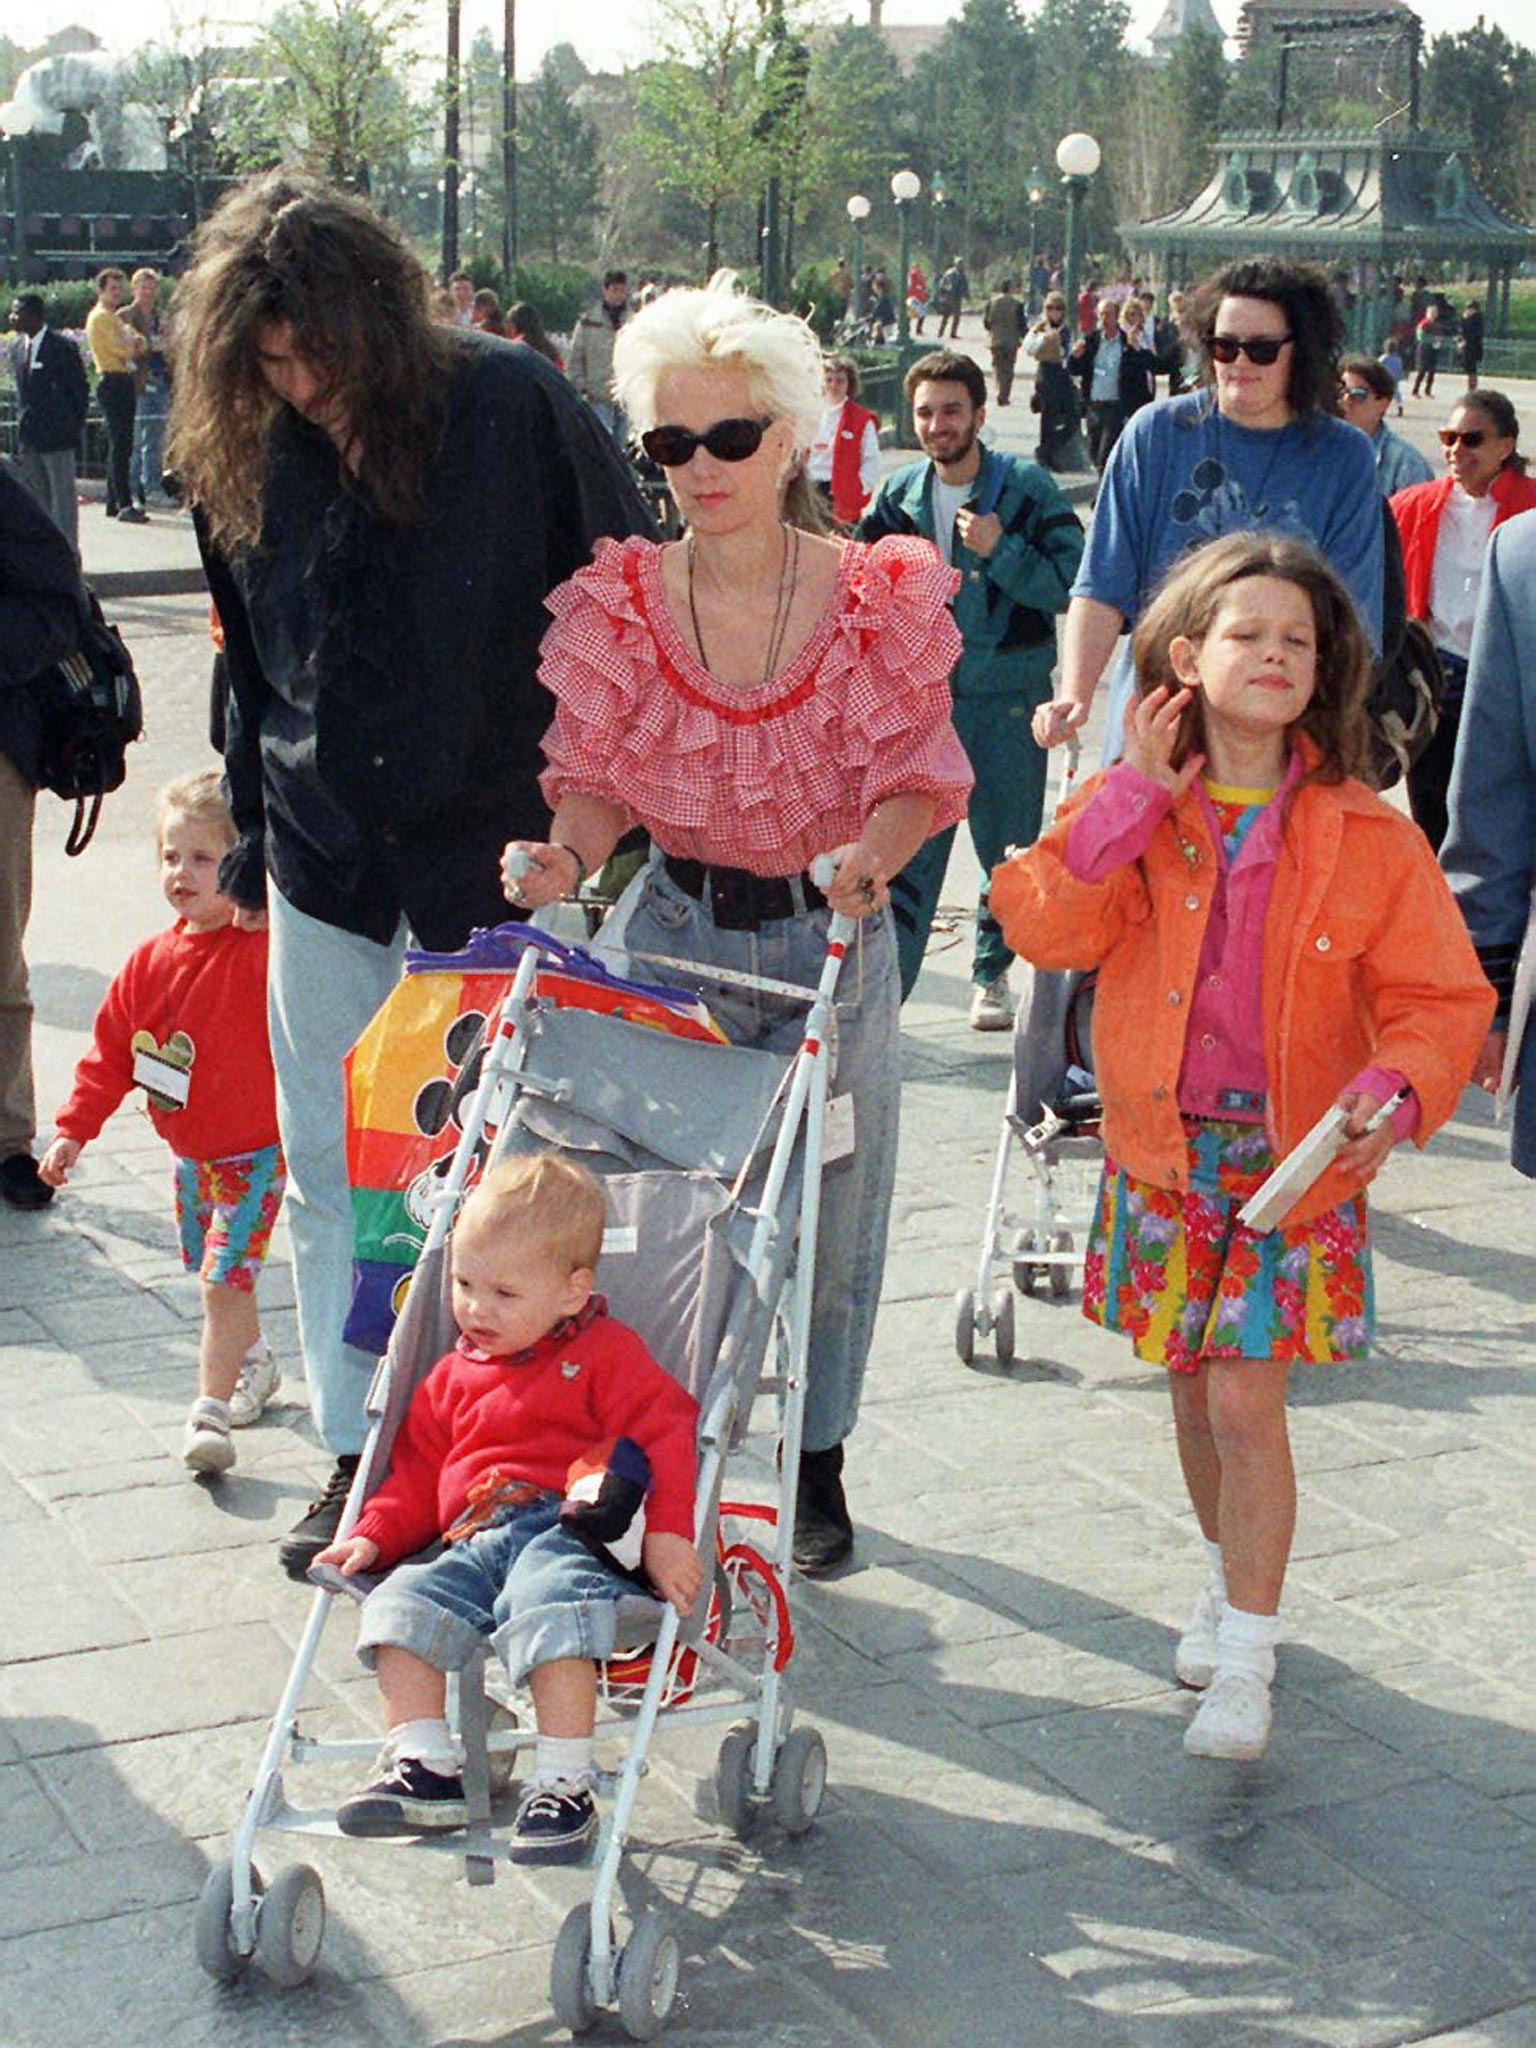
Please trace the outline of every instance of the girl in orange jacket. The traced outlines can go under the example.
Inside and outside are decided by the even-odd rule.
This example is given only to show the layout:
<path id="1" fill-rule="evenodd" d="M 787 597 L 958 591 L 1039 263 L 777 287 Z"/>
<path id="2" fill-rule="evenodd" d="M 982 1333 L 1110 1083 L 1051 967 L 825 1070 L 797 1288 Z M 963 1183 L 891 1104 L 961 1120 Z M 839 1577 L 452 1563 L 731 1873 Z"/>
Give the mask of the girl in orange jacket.
<path id="1" fill-rule="evenodd" d="M 1451 1114 L 1486 1032 L 1493 999 L 1423 834 L 1351 776 L 1364 747 L 1369 653 L 1346 590 L 1314 551 L 1282 535 L 1249 532 L 1217 540 L 1184 560 L 1144 616 L 1133 643 L 1139 685 L 1123 760 L 1090 784 L 1037 845 L 994 871 L 990 901 L 1009 944 L 1041 968 L 1099 968 L 1093 1036 L 1107 1159 L 1085 1267 L 1084 1313 L 1131 1336 L 1137 1356 L 1167 1365 L 1182 1472 L 1205 1540 L 1211 1573 L 1174 1657 L 1178 1679 L 1205 1694 L 1184 1739 L 1191 1755 L 1253 1759 L 1267 1745 L 1279 1602 L 1295 1521 L 1295 1483 L 1284 1407 L 1288 1364 L 1359 1358 L 1371 1341 L 1372 1299 L 1364 1191 L 1400 1137 L 1423 1140 Z M 1274 1165 L 1334 1103 L 1347 1117 L 1341 1149 L 1270 1232 L 1240 1226 L 1236 1212 Z"/>

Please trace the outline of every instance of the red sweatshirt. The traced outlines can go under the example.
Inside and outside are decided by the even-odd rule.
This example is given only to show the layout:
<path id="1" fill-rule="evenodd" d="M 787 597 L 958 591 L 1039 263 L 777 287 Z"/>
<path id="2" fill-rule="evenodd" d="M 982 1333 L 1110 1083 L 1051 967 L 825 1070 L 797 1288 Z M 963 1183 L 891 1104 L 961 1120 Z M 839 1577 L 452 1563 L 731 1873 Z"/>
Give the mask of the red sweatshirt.
<path id="1" fill-rule="evenodd" d="M 509 1358 L 492 1358 L 462 1344 L 437 1362 L 417 1389 L 393 1447 L 389 1474 L 366 1505 L 354 1531 L 380 1545 L 380 1563 L 391 1564 L 419 1550 L 449 1528 L 465 1510 L 471 1486 L 493 1472 L 564 1494 L 571 1462 L 613 1436 L 629 1436 L 648 1454 L 653 1484 L 646 1503 L 646 1529 L 692 1536 L 697 1405 L 690 1394 L 661 1368 L 634 1331 L 610 1318 L 599 1302 L 596 1314 L 564 1323 L 527 1350 Z"/>
<path id="2" fill-rule="evenodd" d="M 148 1107 L 154 1127 L 180 1158 L 209 1160 L 255 1151 L 278 1142 L 275 1088 L 266 1020 L 267 934 L 226 926 L 210 932 L 195 931 L 181 921 L 137 947 L 107 992 L 94 1024 L 94 1045 L 77 1066 L 72 1094 L 55 1121 L 59 1132 L 83 1145 L 93 1140 L 134 1083 L 131 1037 L 142 1029 L 161 1047 L 178 1031 L 191 1041 L 190 1085 L 185 1107 L 170 1110 Z"/>

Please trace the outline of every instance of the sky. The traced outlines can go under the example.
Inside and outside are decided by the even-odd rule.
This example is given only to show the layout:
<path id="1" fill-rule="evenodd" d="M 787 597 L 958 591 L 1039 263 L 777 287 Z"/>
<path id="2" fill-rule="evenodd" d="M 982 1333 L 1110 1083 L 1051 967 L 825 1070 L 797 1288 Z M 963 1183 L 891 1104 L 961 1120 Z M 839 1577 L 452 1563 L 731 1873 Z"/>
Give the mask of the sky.
<path id="1" fill-rule="evenodd" d="M 619 69 L 644 57 L 654 42 L 651 0 L 588 0 L 573 10 L 569 0 L 516 0 L 520 76 L 532 73 L 547 49 L 560 40 L 573 42 L 587 64 L 593 69 Z M 24 29 L 29 42 L 73 23 L 89 28 L 114 49 L 169 38 L 175 21 L 229 22 L 232 39 L 265 10 L 252 0 L 79 0 L 28 0 Z M 1418 0 L 1417 9 L 1430 35 L 1467 28 L 1473 10 L 1520 42 L 1531 39 L 1529 0 Z M 886 0 L 886 22 L 939 22 L 959 13 L 961 0 Z M 463 0 L 464 47 L 483 26 L 500 42 L 502 0 Z M 1165 0 L 1131 0 L 1133 38 L 1144 37 L 1161 13 Z M 868 19 L 864 0 L 827 0 L 830 18 Z M 1234 27 L 1242 0 L 1213 0 L 1217 16 L 1228 29 Z M 442 8 L 429 0 L 422 10 L 429 22 Z"/>

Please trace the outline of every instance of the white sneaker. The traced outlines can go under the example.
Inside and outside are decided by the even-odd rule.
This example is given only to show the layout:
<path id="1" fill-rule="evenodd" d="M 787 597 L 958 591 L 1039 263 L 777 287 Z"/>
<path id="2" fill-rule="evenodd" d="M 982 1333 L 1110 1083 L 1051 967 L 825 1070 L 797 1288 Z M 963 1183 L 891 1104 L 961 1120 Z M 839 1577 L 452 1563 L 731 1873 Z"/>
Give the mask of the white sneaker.
<path id="1" fill-rule="evenodd" d="M 1251 1761 L 1262 1757 L 1267 1746 L 1273 1715 L 1269 1684 L 1250 1671 L 1217 1670 L 1184 1737 L 1184 1749 L 1188 1755 L 1235 1761 Z"/>
<path id="2" fill-rule="evenodd" d="M 1014 1007 L 1006 977 L 1005 973 L 988 982 L 974 985 L 969 1012 L 970 1028 L 980 1031 L 1001 1031 L 1011 1029 L 1014 1019 Z"/>
<path id="3" fill-rule="evenodd" d="M 242 1364 L 239 1379 L 229 1401 L 231 1427 L 243 1428 L 255 1423 L 282 1384 L 280 1370 L 268 1344 L 262 1339 L 247 1355 Z"/>
<path id="4" fill-rule="evenodd" d="M 223 1415 L 206 1406 L 200 1396 L 189 1413 L 184 1430 L 182 1456 L 184 1465 L 195 1474 L 218 1475 L 228 1471 L 236 1463 L 236 1450 L 230 1436 L 229 1423 Z"/>
<path id="5" fill-rule="evenodd" d="M 1176 1646 L 1174 1662 L 1175 1675 L 1180 1684 L 1195 1690 L 1203 1690 L 1210 1684 L 1216 1667 L 1218 1630 L 1223 1606 L 1223 1596 L 1212 1582 L 1208 1581 L 1198 1597 L 1187 1624 Z"/>

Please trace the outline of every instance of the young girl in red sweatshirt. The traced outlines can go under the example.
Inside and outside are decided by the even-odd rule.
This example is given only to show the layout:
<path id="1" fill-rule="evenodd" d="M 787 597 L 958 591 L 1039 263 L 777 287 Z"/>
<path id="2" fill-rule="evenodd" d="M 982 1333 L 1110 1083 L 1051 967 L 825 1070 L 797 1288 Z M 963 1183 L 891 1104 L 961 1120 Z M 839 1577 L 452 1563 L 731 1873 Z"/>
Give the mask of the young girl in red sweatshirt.
<path id="1" fill-rule="evenodd" d="M 233 903 L 218 892 L 218 865 L 237 837 L 215 771 L 179 778 L 160 793 L 157 821 L 161 884 L 176 923 L 136 948 L 111 986 L 95 1020 L 93 1046 L 77 1066 L 73 1091 L 56 1118 L 57 1135 L 38 1166 L 42 1180 L 57 1188 L 130 1090 L 143 1088 L 150 1119 L 175 1156 L 175 1204 L 183 1265 L 201 1278 L 203 1312 L 198 1392 L 185 1425 L 182 1459 L 194 1474 L 220 1475 L 236 1463 L 230 1429 L 255 1422 L 281 1382 L 278 1368 L 261 1333 L 254 1291 L 286 1185 L 266 1017 L 267 932 L 237 927 Z"/>

